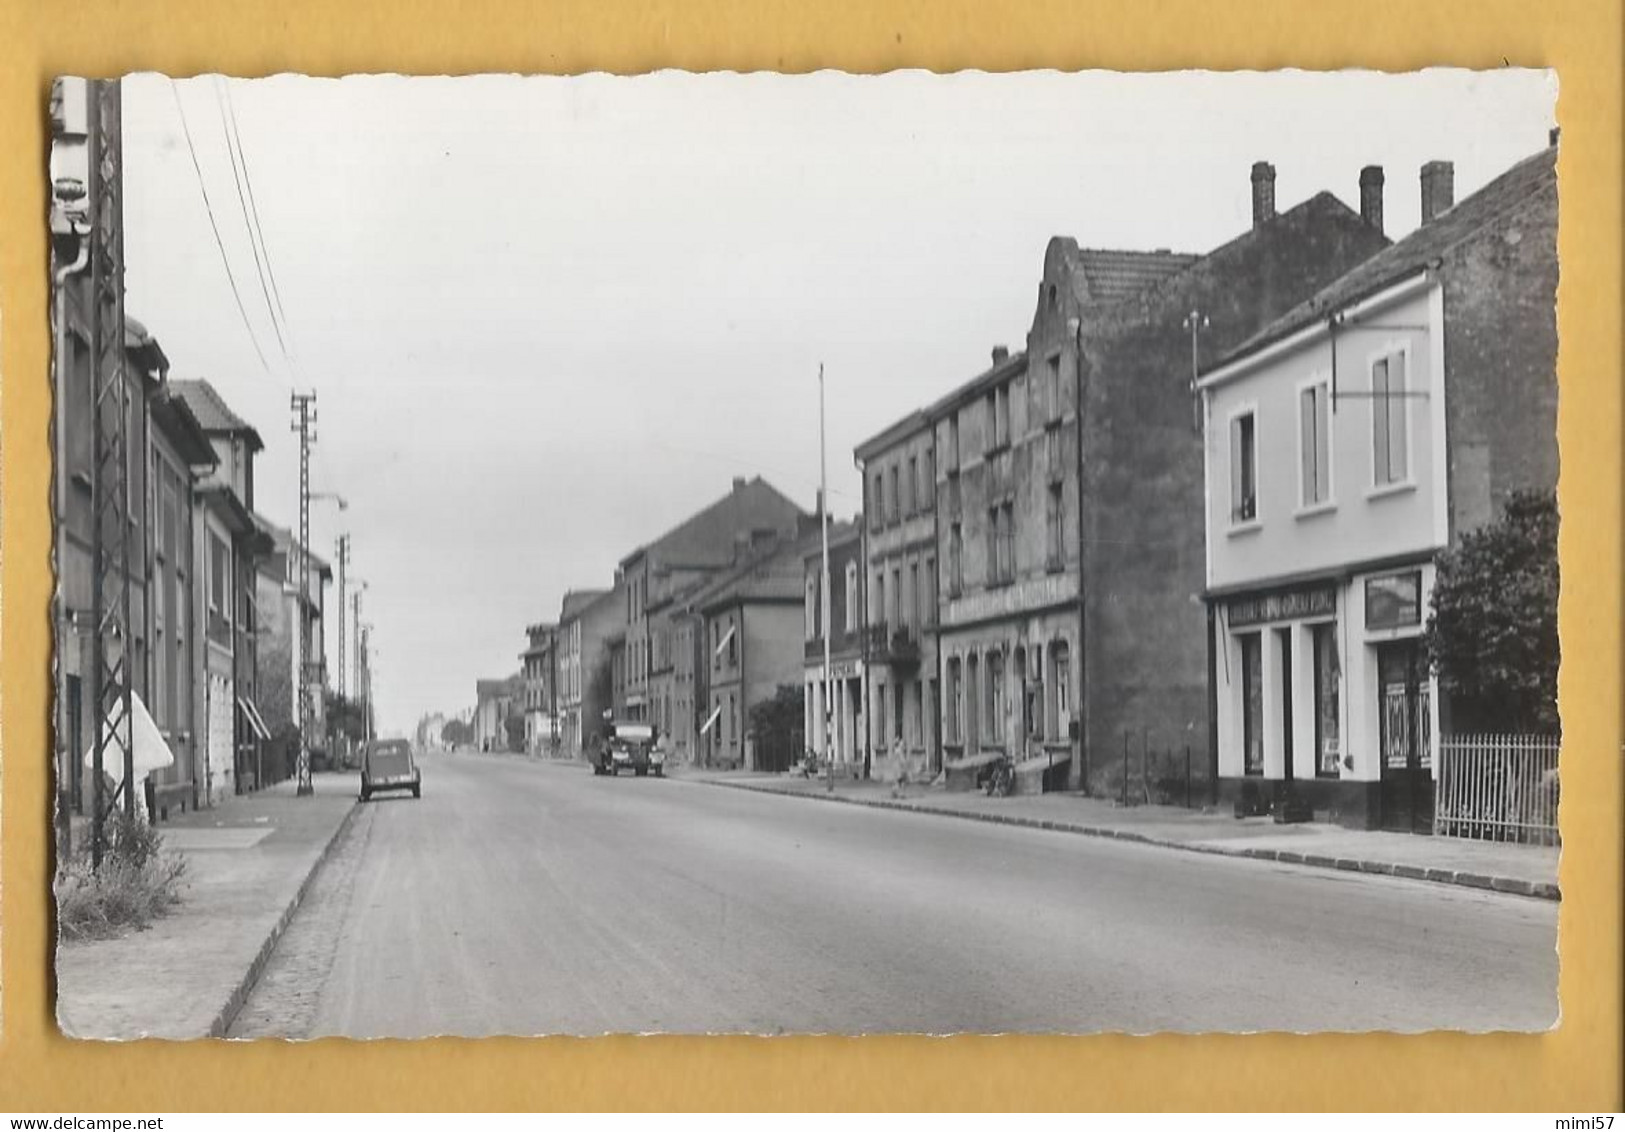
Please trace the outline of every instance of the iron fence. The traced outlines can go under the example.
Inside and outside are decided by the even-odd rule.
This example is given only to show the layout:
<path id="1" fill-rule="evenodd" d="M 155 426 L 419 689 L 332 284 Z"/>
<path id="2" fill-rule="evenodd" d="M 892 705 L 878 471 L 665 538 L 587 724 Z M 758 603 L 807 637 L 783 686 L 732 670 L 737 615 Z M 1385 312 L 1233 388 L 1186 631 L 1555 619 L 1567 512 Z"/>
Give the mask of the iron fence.
<path id="1" fill-rule="evenodd" d="M 1557 820 L 1559 795 L 1558 760 L 1560 741 L 1556 736 L 1500 734 L 1447 736 L 1441 738 L 1434 820 L 1435 834 L 1468 838 L 1548 845 L 1559 844 Z"/>

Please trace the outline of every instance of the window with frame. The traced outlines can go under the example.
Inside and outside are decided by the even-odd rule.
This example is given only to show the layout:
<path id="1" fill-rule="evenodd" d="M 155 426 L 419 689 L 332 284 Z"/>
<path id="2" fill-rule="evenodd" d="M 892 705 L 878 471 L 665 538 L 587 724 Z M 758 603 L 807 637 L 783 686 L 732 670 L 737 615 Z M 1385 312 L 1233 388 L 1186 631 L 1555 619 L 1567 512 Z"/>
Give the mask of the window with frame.
<path id="1" fill-rule="evenodd" d="M 1233 524 L 1249 523 L 1257 519 L 1255 414 L 1249 411 L 1232 416 L 1230 428 L 1231 520 Z"/>
<path id="2" fill-rule="evenodd" d="M 995 651 L 988 654 L 986 664 L 987 688 L 987 717 L 985 723 L 985 735 L 988 741 L 997 743 L 1002 739 L 1001 730 L 1003 717 L 1004 669 L 1003 655 L 999 652 Z"/>
<path id="3" fill-rule="evenodd" d="M 948 579 L 950 596 L 957 597 L 962 591 L 963 533 L 962 524 L 955 522 L 950 525 L 948 556 Z"/>
<path id="4" fill-rule="evenodd" d="M 884 568 L 880 567 L 875 572 L 872 590 L 872 601 L 869 609 L 871 625 L 878 625 L 884 622 L 886 595 L 885 573 Z"/>
<path id="5" fill-rule="evenodd" d="M 1047 568 L 1052 571 L 1060 569 L 1064 560 L 1064 510 L 1062 500 L 1062 486 L 1058 484 L 1050 484 L 1046 494 L 1046 560 Z"/>
<path id="6" fill-rule="evenodd" d="M 869 502 L 870 518 L 870 530 L 878 530 L 882 525 L 884 518 L 883 487 L 883 472 L 876 472 L 873 478 L 872 496 Z"/>
<path id="7" fill-rule="evenodd" d="M 858 624 L 859 603 L 858 584 L 858 571 L 856 563 L 848 562 L 845 571 L 845 611 L 844 620 L 845 630 L 849 633 L 856 631 Z"/>
<path id="8" fill-rule="evenodd" d="M 994 419 L 995 445 L 1002 448 L 1010 443 L 1010 383 L 999 385 L 994 394 L 994 403 L 995 415 Z"/>
<path id="9" fill-rule="evenodd" d="M 1316 382 L 1302 388 L 1299 392 L 1301 505 L 1306 508 L 1328 504 L 1332 499 L 1331 482 L 1329 389 L 1327 382 Z"/>
<path id="10" fill-rule="evenodd" d="M 1061 415 L 1060 376 L 1060 355 L 1056 354 L 1048 359 L 1044 373 L 1043 396 L 1043 409 L 1046 420 L 1053 422 L 1059 419 Z"/>
<path id="11" fill-rule="evenodd" d="M 958 412 L 954 411 L 949 414 L 947 421 L 947 468 L 952 473 L 957 473 L 961 463 L 960 453 Z"/>
<path id="12" fill-rule="evenodd" d="M 889 483 L 890 487 L 887 516 L 889 521 L 894 523 L 900 520 L 900 476 L 898 464 L 894 463 L 890 468 L 890 476 Z"/>
<path id="13" fill-rule="evenodd" d="M 934 555 L 927 555 L 924 560 L 921 578 L 919 623 L 923 626 L 936 624 L 936 597 L 937 583 L 936 560 Z"/>
<path id="14" fill-rule="evenodd" d="M 908 565 L 907 588 L 904 592 L 904 611 L 901 619 L 904 624 L 911 627 L 919 623 L 918 612 L 921 593 L 920 582 L 919 564 L 917 560 L 911 560 Z"/>
<path id="15" fill-rule="evenodd" d="M 935 497 L 935 471 L 934 450 L 929 446 L 923 451 L 922 460 L 922 473 L 920 497 L 922 507 L 928 508 L 934 505 Z"/>
<path id="16" fill-rule="evenodd" d="M 912 516 L 918 509 L 920 500 L 923 495 L 919 482 L 919 464 L 917 456 L 910 456 L 908 460 L 908 471 L 906 487 L 906 513 Z"/>
<path id="17" fill-rule="evenodd" d="M 895 628 L 899 622 L 900 607 L 902 603 L 901 580 L 902 574 L 900 565 L 893 567 L 891 573 L 891 585 L 887 595 L 886 623 L 889 629 Z"/>
<path id="18" fill-rule="evenodd" d="M 962 672 L 960 658 L 949 658 L 947 665 L 947 698 L 944 722 L 947 742 L 951 744 L 960 743 L 961 688 Z"/>
<path id="19" fill-rule="evenodd" d="M 731 668 L 738 665 L 738 634 L 733 617 L 731 615 L 729 619 L 728 656 L 728 663 Z"/>
<path id="20" fill-rule="evenodd" d="M 1396 351 L 1372 362 L 1373 452 L 1374 486 L 1381 487 L 1405 483 L 1409 476 L 1409 470 L 1406 355 L 1404 351 Z"/>

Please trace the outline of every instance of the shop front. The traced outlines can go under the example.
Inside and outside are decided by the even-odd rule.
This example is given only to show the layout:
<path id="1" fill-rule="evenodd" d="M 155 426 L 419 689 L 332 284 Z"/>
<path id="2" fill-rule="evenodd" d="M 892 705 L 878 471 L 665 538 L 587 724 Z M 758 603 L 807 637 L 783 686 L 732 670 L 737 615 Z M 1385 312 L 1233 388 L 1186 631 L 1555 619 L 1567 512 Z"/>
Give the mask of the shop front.
<path id="1" fill-rule="evenodd" d="M 1398 568 L 1309 581 L 1287 587 L 1234 594 L 1215 600 L 1215 725 L 1218 740 L 1221 799 L 1242 815 L 1272 814 L 1280 821 L 1320 819 L 1358 828 L 1385 828 L 1424 832 L 1431 830 L 1437 700 L 1420 641 L 1431 565 L 1419 563 Z"/>

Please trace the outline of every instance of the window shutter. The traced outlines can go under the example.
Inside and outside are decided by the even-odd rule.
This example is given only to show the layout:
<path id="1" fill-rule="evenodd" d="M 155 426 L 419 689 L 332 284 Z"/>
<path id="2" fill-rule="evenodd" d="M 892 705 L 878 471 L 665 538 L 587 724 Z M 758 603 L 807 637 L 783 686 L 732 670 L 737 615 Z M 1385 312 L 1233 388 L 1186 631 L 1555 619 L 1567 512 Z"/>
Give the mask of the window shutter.
<path id="1" fill-rule="evenodd" d="M 1230 426 L 1231 517 L 1233 521 L 1238 520 L 1242 513 L 1243 487 L 1243 450 L 1242 417 L 1238 416 L 1231 419 Z"/>
<path id="2" fill-rule="evenodd" d="M 1391 482 L 1392 474 L 1389 452 L 1390 441 L 1389 424 L 1389 372 L 1387 359 L 1381 359 L 1374 363 L 1372 373 L 1372 402 L 1375 481 L 1379 484 Z"/>
<path id="3" fill-rule="evenodd" d="M 1388 447 L 1392 481 L 1397 482 L 1405 480 L 1409 473 L 1407 465 L 1408 446 L 1406 433 L 1407 417 L 1405 396 L 1407 385 L 1404 353 L 1396 353 L 1388 360 L 1389 384 L 1388 413 Z"/>

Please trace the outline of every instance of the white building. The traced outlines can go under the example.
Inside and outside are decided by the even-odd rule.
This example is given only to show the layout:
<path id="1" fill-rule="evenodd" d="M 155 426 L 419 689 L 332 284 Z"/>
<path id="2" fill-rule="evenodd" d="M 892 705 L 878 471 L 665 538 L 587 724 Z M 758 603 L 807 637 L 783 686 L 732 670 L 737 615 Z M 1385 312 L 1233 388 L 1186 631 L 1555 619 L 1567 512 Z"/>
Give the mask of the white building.
<path id="1" fill-rule="evenodd" d="M 1347 825 L 1430 830 L 1442 714 L 1436 682 L 1421 648 L 1437 554 L 1489 519 L 1513 490 L 1555 487 L 1555 181 L 1550 150 L 1521 163 L 1457 207 L 1450 207 L 1450 166 L 1432 162 L 1422 170 L 1423 225 L 1260 333 L 1201 379 L 1205 416 L 1207 602 L 1211 613 L 1213 705 L 1221 794 L 1244 810 L 1302 818 L 1315 811 Z"/>

